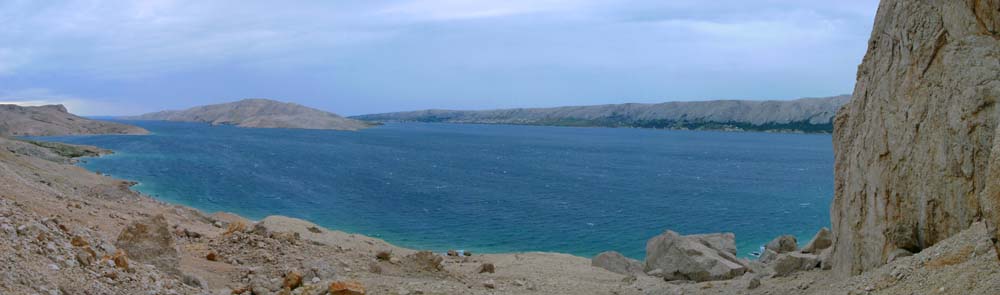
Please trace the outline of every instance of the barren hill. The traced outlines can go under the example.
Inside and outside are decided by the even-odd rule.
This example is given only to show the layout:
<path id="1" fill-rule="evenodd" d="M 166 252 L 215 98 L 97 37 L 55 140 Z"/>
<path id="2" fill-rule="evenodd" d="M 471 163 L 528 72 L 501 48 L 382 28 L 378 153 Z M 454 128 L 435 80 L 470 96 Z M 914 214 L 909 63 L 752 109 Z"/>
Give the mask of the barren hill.
<path id="1" fill-rule="evenodd" d="M 282 128 L 305 129 L 358 130 L 373 126 L 372 124 L 362 121 L 344 118 L 338 115 L 292 103 L 287 103 L 264 99 L 247 99 L 234 102 L 196 107 L 184 110 L 156 112 L 128 118 L 126 119 L 201 122 L 216 125 L 230 125 L 248 128 Z"/>

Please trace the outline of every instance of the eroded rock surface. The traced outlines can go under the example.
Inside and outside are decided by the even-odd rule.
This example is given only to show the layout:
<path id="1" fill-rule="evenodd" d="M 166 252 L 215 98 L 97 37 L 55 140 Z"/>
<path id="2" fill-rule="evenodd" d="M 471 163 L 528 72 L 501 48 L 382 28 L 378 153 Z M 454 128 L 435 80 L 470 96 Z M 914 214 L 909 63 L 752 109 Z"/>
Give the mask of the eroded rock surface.
<path id="1" fill-rule="evenodd" d="M 747 270 L 747 266 L 741 261 L 726 251 L 713 248 L 704 244 L 700 236 L 682 236 L 675 232 L 669 230 L 664 233 L 651 239 L 647 242 L 646 251 L 645 271 L 651 275 L 661 277 L 667 280 L 685 280 L 698 281 L 727 280 L 743 275 Z"/>
<path id="2" fill-rule="evenodd" d="M 157 215 L 146 220 L 134 222 L 124 229 L 117 238 L 116 247 L 124 252 L 128 258 L 155 266 L 166 273 L 180 275 L 179 267 L 180 261 L 179 255 L 174 243 L 174 239 L 169 229 L 166 219 L 163 215 Z"/>
<path id="3" fill-rule="evenodd" d="M 963 230 L 979 217 L 985 217 L 995 225 L 1000 188 L 992 171 L 1000 171 L 1000 161 L 994 151 L 1000 148 L 995 142 L 998 120 L 997 100 L 1000 92 L 1000 0 L 937 1 L 883 0 L 880 5 L 867 53 L 858 72 L 858 79 L 852 100 L 840 111 L 835 120 L 835 197 L 831 210 L 834 239 L 833 265 L 839 274 L 857 274 L 885 263 L 890 253 L 897 249 L 918 252 Z"/>

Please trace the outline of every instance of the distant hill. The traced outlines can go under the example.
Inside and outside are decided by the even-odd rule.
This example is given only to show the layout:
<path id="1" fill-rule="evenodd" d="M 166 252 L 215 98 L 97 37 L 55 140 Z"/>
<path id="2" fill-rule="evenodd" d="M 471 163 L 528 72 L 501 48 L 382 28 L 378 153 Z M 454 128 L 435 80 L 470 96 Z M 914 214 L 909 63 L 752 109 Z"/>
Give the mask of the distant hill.
<path id="1" fill-rule="evenodd" d="M 116 123 L 93 120 L 70 114 L 63 105 L 51 105 L 30 107 L 7 104 L 1 104 L 0 109 L 0 136 L 46 136 L 69 135 L 110 134 L 148 134 L 147 130 L 138 127 Z"/>
<path id="2" fill-rule="evenodd" d="M 362 120 L 386 122 L 430 122 L 531 125 L 598 127 L 623 127 L 677 129 L 766 131 L 828 133 L 832 131 L 832 119 L 842 105 L 849 101 L 850 95 L 825 98 L 808 98 L 786 101 L 723 100 L 690 102 L 671 102 L 655 104 L 641 104 L 635 103 L 608 105 L 543 108 L 524 108 L 476 111 L 430 110 L 366 115 L 351 117 Z"/>
<path id="3" fill-rule="evenodd" d="M 283 128 L 306 129 L 355 130 L 370 127 L 374 124 L 357 120 L 345 118 L 335 114 L 292 103 L 287 103 L 264 99 L 246 99 L 229 103 L 201 106 L 179 111 L 163 111 L 125 118 L 136 120 L 151 120 L 197 122 L 207 123 L 215 125 L 230 125 L 248 128 Z"/>

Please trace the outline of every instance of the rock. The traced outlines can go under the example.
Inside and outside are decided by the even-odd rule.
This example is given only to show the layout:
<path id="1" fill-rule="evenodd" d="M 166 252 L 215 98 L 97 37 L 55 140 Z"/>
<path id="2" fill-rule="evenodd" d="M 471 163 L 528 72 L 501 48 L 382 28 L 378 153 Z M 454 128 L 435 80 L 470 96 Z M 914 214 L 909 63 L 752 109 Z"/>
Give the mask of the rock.
<path id="1" fill-rule="evenodd" d="M 448 250 L 447 252 L 447 256 L 454 257 L 455 257 L 459 256 L 458 251 L 454 250 Z"/>
<path id="2" fill-rule="evenodd" d="M 290 290 L 294 290 L 299 287 L 303 285 L 303 276 L 299 273 L 295 271 L 291 271 L 285 274 L 283 281 L 282 287 Z"/>
<path id="3" fill-rule="evenodd" d="M 737 250 L 734 233 L 716 233 L 712 234 L 707 234 L 689 235 L 685 237 L 694 239 L 711 248 L 729 253 L 732 255 L 737 255 Z"/>
<path id="4" fill-rule="evenodd" d="M 194 275 L 188 274 L 183 274 L 182 279 L 182 283 L 189 286 L 202 289 L 207 289 L 208 285 L 206 281 L 200 277 Z"/>
<path id="5" fill-rule="evenodd" d="M 329 288 L 329 295 L 362 295 L 366 294 L 364 286 L 360 283 L 355 281 L 338 281 L 332 283 Z"/>
<path id="6" fill-rule="evenodd" d="M 888 254 L 886 259 L 887 259 L 886 263 L 890 263 L 900 258 L 912 256 L 914 254 L 904 249 L 895 249 Z"/>
<path id="7" fill-rule="evenodd" d="M 797 241 L 795 237 L 791 235 L 785 235 L 778 237 L 766 244 L 765 249 L 773 251 L 779 254 L 793 252 L 798 249 L 797 245 Z"/>
<path id="8" fill-rule="evenodd" d="M 820 261 L 820 268 L 823 270 L 831 270 L 833 266 L 832 265 L 832 254 L 833 250 L 832 248 L 828 248 L 824 250 L 823 250 L 818 257 Z"/>
<path id="9" fill-rule="evenodd" d="M 760 278 L 753 277 L 749 279 L 747 285 L 747 289 L 750 290 L 756 289 L 760 287 L 761 283 L 759 279 Z"/>
<path id="10" fill-rule="evenodd" d="M 319 279 L 320 280 L 327 280 L 334 279 L 336 275 L 336 269 L 329 263 L 322 261 L 314 261 L 307 264 L 305 273 L 304 278 L 307 280 Z"/>
<path id="11" fill-rule="evenodd" d="M 858 70 L 857 80 L 852 100 L 843 107 L 834 120 L 835 196 L 831 208 L 832 230 L 834 237 L 833 267 L 841 275 L 852 275 L 876 268 L 885 262 L 893 249 L 902 249 L 918 252 L 960 232 L 980 216 L 993 226 L 1000 224 L 1000 177 L 1000 158 L 994 151 L 1000 150 L 997 134 L 1000 120 L 996 103 L 1000 93 L 1000 41 L 1000 13 L 997 0 L 936 1 L 883 0 L 880 5 L 866 55 Z"/>
<path id="12" fill-rule="evenodd" d="M 219 259 L 219 258 L 218 254 L 213 251 L 210 251 L 206 256 L 206 260 L 211 261 L 218 261 Z"/>
<path id="13" fill-rule="evenodd" d="M 143 263 L 150 264 L 167 273 L 180 276 L 179 266 L 180 258 L 166 220 L 163 215 L 157 215 L 149 219 L 134 222 L 120 232 L 116 242 L 117 248 L 127 254 L 129 258 Z"/>
<path id="14" fill-rule="evenodd" d="M 477 271 L 479 273 L 495 273 L 495 265 L 491 263 L 484 263 L 482 264 L 481 264 Z"/>
<path id="15" fill-rule="evenodd" d="M 407 256 L 407 260 L 411 263 L 412 266 L 418 269 L 428 271 L 440 271 L 444 269 L 444 267 L 442 264 L 443 258 L 431 252 L 427 251 L 421 251 Z"/>
<path id="16" fill-rule="evenodd" d="M 484 287 L 488 289 L 494 289 L 496 288 L 496 284 L 494 280 L 491 279 L 486 281 L 483 284 Z"/>
<path id="17" fill-rule="evenodd" d="M 392 255 L 391 251 L 380 251 L 376 253 L 376 257 L 378 260 L 387 261 L 391 259 Z"/>
<path id="18" fill-rule="evenodd" d="M 465 250 L 464 252 L 463 250 L 463 255 L 467 257 L 471 257 L 473 255 L 471 251 Z"/>
<path id="19" fill-rule="evenodd" d="M 129 269 L 129 264 L 128 259 L 125 252 L 119 249 L 112 257 L 111 260 L 116 267 L 123 269 Z"/>
<path id="20" fill-rule="evenodd" d="M 643 267 L 639 261 L 628 258 L 617 252 L 613 251 L 608 251 L 599 254 L 592 259 L 591 264 L 592 266 L 604 269 L 615 273 L 628 275 L 642 273 Z"/>
<path id="21" fill-rule="evenodd" d="M 801 252 L 805 253 L 809 253 L 818 254 L 819 252 L 828 248 L 832 245 L 832 235 L 829 229 L 824 227 L 820 231 L 816 233 L 811 241 L 807 245 L 802 248 Z"/>
<path id="22" fill-rule="evenodd" d="M 748 269 L 734 256 L 725 251 L 721 251 L 705 245 L 697 238 L 693 239 L 681 236 L 674 231 L 666 231 L 665 233 L 649 240 L 646 247 L 646 258 L 644 270 L 649 274 L 661 277 L 667 280 L 688 280 L 700 282 L 706 281 L 731 279 L 741 275 Z"/>
<path id="23" fill-rule="evenodd" d="M 778 253 L 769 249 L 765 249 L 764 251 L 758 259 L 759 262 L 767 264 L 772 262 L 778 257 Z"/>
<path id="24" fill-rule="evenodd" d="M 795 252 L 791 253 L 779 254 L 779 255 L 772 265 L 775 277 L 784 277 L 798 271 L 812 270 L 820 266 L 818 257 L 815 255 Z"/>

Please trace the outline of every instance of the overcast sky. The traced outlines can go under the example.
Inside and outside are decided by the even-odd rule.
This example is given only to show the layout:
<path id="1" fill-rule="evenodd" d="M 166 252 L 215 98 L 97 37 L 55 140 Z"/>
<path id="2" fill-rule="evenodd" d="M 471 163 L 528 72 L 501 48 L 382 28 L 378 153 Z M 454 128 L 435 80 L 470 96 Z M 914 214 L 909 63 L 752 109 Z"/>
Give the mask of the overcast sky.
<path id="1" fill-rule="evenodd" d="M 206 1 L 202 0 L 100 1 L 60 1 L 4 0 L 0 2 L 0 102 L 64 103 L 75 113 L 86 115 L 125 115 L 257 97 L 291 101 L 346 115 L 434 108 L 477 109 L 716 99 L 784 99 L 838 95 L 852 92 L 857 67 L 865 51 L 878 0 L 807 1 L 793 0 L 512 0 L 497 1 L 455 0 Z"/>

